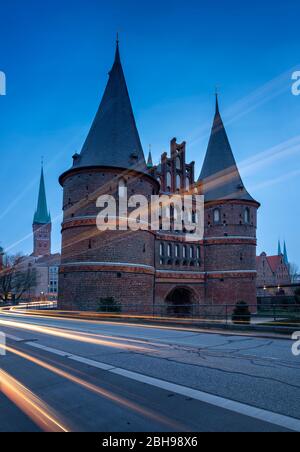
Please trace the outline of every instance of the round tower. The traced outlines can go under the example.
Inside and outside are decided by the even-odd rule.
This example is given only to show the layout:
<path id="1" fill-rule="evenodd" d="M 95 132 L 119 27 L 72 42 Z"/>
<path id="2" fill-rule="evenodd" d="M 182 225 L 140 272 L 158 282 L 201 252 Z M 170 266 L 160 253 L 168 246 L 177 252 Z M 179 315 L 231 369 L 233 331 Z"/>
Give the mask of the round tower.
<path id="1" fill-rule="evenodd" d="M 104 232 L 97 229 L 96 218 L 100 211 L 96 204 L 100 195 L 112 195 L 118 204 L 119 195 L 127 188 L 128 198 L 135 194 L 147 196 L 150 202 L 151 195 L 157 194 L 159 189 L 158 182 L 149 175 L 137 129 L 121 63 L 118 44 L 116 56 L 100 106 L 80 155 L 76 154 L 73 158 L 73 167 L 59 178 L 63 189 L 63 206 L 64 216 L 62 228 L 62 257 L 59 281 L 59 309 L 82 310 L 95 310 L 110 297 L 122 305 L 124 311 L 137 311 L 143 304 L 149 308 L 153 303 L 155 269 L 154 264 L 155 237 L 150 231 L 108 230 Z M 116 224 L 120 224 L 119 217 Z"/>
<path id="2" fill-rule="evenodd" d="M 256 249 L 257 211 L 260 205 L 247 191 L 242 181 L 226 132 L 219 110 L 218 97 L 212 131 L 203 167 L 199 180 L 200 191 L 205 197 L 205 233 L 204 237 L 206 284 L 206 304 L 223 304 L 234 305 L 239 301 L 245 301 L 255 309 L 256 303 Z"/>

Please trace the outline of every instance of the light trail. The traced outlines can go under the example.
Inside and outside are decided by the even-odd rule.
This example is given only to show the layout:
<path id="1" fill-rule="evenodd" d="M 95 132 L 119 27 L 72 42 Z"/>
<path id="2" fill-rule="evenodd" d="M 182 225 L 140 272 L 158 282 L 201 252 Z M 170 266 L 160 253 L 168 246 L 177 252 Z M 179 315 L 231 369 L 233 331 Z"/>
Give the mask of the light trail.
<path id="1" fill-rule="evenodd" d="M 69 381 L 82 387 L 87 390 L 107 399 L 114 403 L 145 417 L 162 424 L 177 431 L 187 431 L 187 427 L 162 415 L 158 414 L 152 410 L 141 407 L 138 404 L 127 399 L 86 381 L 69 373 L 58 368 L 39 359 L 11 347 L 0 345 L 0 348 L 4 349 L 9 352 L 34 364 L 47 370 Z"/>
<path id="2" fill-rule="evenodd" d="M 46 432 L 69 432 L 69 430 L 59 418 L 59 416 L 44 402 L 28 389 L 10 375 L 4 371 L 0 369 L 0 391 L 36 424 L 42 430 Z"/>
<path id="3" fill-rule="evenodd" d="M 160 324 L 135 323 L 131 322 L 129 317 L 124 315 L 124 319 L 128 317 L 129 322 L 122 321 L 118 323 L 118 317 L 115 315 L 115 321 L 111 319 L 113 316 L 109 316 L 104 319 L 105 325 L 116 326 L 133 327 L 141 329 L 157 329 L 169 331 L 175 331 L 202 334 L 200 333 L 211 334 L 218 334 L 234 336 L 241 336 L 250 337 L 255 336 L 255 332 L 247 331 L 248 332 L 221 329 L 223 330 L 217 329 L 219 324 L 224 325 L 224 321 L 211 320 L 210 323 L 215 323 L 216 329 L 212 328 L 208 329 L 195 326 L 173 325 L 168 325 L 169 321 L 164 321 L 165 325 Z M 48 311 L 42 314 L 32 316 L 34 319 L 39 318 L 43 320 L 49 319 L 61 321 L 62 319 L 67 322 L 88 324 L 95 325 L 98 320 L 90 320 L 80 317 L 69 317 L 50 314 Z M 161 343 L 156 343 L 146 340 L 146 344 L 161 347 L 165 345 Z M 29 314 L 20 313 L 19 316 L 25 318 L 31 318 Z M 200 322 L 207 323 L 207 319 L 199 319 L 194 320 Z M 179 319 L 170 318 L 170 323 L 176 321 L 176 323 Z M 124 337 L 124 341 L 130 341 L 134 339 Z M 156 320 L 160 321 L 167 319 L 162 317 L 157 319 Z M 290 326 L 287 324 L 279 323 L 280 326 Z M 148 320 L 141 316 L 138 320 Z M 139 344 L 144 342 L 142 339 L 137 341 Z M 132 316 L 132 320 L 137 319 L 137 316 Z M 7 312 L 0 314 L 11 315 Z M 87 333 L 80 332 L 80 334 L 85 334 Z M 155 320 L 151 317 L 149 320 Z M 186 323 L 189 320 L 184 319 Z M 119 341 L 122 338 L 118 337 Z M 107 320 L 109 318 L 112 320 Z"/>
<path id="4" fill-rule="evenodd" d="M 117 341 L 121 339 L 119 339 L 107 340 L 107 336 L 104 335 L 105 339 L 99 339 L 99 335 L 94 335 L 82 332 L 78 332 L 72 331 L 68 332 L 57 328 L 52 328 L 31 324 L 18 322 L 11 320 L 0 320 L 0 325 L 16 329 L 20 329 L 52 336 L 75 341 L 82 342 L 94 345 L 107 346 L 105 347 L 115 348 L 138 352 L 152 351 L 151 347 L 133 345 L 129 344 L 125 344 Z M 125 339 L 124 337 L 123 341 L 131 342 L 133 341 Z"/>
<path id="5" fill-rule="evenodd" d="M 116 319 L 141 320 L 156 322 L 175 323 L 182 322 L 186 324 L 191 324 L 199 322 L 208 323 L 222 324 L 226 323 L 226 318 L 219 315 L 220 319 L 216 319 L 204 317 L 201 316 L 192 318 L 182 317 L 173 317 L 154 315 L 146 315 L 124 314 L 107 313 L 88 312 L 72 311 L 68 313 L 65 311 L 56 311 L 52 313 L 48 311 L 37 311 L 31 310 L 27 312 L 26 316 L 24 316 L 24 312 L 20 311 L 21 312 L 14 311 L 14 315 L 16 314 L 20 316 L 27 317 L 39 318 L 44 319 L 49 318 L 55 320 L 61 320 L 63 319 L 68 321 L 92 323 L 93 325 L 98 320 Z M 135 324 L 131 323 L 130 326 L 143 327 L 150 326 L 145 324 Z M 161 328 L 161 325 L 153 326 L 157 328 Z M 127 325 L 123 321 L 121 325 Z M 7 311 L 5 314 L 10 315 Z M 217 313 L 214 317 L 218 317 Z"/>

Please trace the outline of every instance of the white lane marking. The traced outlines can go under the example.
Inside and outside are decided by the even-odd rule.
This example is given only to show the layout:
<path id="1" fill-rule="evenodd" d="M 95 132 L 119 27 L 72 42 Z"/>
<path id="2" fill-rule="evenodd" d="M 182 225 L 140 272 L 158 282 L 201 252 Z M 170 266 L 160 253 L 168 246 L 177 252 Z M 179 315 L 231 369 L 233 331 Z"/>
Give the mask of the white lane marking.
<path id="1" fill-rule="evenodd" d="M 30 346 L 53 354 L 67 358 L 70 356 L 70 353 L 62 351 L 52 348 L 33 342 L 27 342 L 26 344 Z"/>
<path id="2" fill-rule="evenodd" d="M 74 355 L 70 355 L 69 357 L 68 355 L 68 359 L 88 365 L 92 367 L 98 368 L 105 371 L 109 371 L 113 369 L 117 369 L 114 366 L 105 364 L 103 363 L 92 360 L 82 357 Z"/>
<path id="3" fill-rule="evenodd" d="M 6 334 L 6 337 L 11 340 L 14 341 L 18 342 L 22 342 L 24 339 L 8 334 Z"/>
<path id="4" fill-rule="evenodd" d="M 114 369 L 109 372 L 153 386 L 209 404 L 221 408 L 240 414 L 294 431 L 300 432 L 300 420 L 265 410 L 234 401 L 197 390 L 165 381 L 122 369 Z"/>
<path id="5" fill-rule="evenodd" d="M 300 420 L 258 408 L 228 399 L 217 396 L 194 389 L 169 382 L 120 368 L 116 368 L 107 364 L 82 357 L 70 354 L 66 352 L 38 344 L 34 342 L 27 342 L 27 345 L 78 362 L 136 381 L 149 385 L 187 397 L 224 409 L 284 428 L 294 431 L 300 432 Z M 20 341 L 24 340 L 13 336 L 8 336 L 11 340 Z"/>

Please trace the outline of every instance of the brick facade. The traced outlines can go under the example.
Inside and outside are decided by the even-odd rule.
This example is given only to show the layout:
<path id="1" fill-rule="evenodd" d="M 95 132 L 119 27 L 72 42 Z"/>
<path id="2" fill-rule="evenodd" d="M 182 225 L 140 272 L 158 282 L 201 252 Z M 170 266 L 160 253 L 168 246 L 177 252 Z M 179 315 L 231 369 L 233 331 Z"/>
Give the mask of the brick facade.
<path id="1" fill-rule="evenodd" d="M 153 167 L 151 155 L 146 165 L 135 123 L 117 47 L 116 57 L 100 107 L 81 153 L 73 157 L 73 167 L 61 176 L 60 181 L 63 188 L 62 262 L 59 280 L 59 309 L 96 310 L 101 299 L 112 297 L 123 305 L 123 311 L 132 310 L 137 305 L 136 312 L 161 312 L 162 307 L 169 304 L 179 304 L 200 306 L 229 304 L 233 305 L 242 300 L 254 306 L 255 311 L 256 297 L 256 237 L 258 204 L 245 190 L 232 154 L 217 104 L 215 120 L 204 166 L 198 182 L 195 178 L 195 162 L 186 162 L 186 143 L 177 143 L 175 137 L 171 142 L 170 156 L 163 154 L 159 165 Z M 135 231 L 112 231 L 100 232 L 95 222 L 100 209 L 96 207 L 96 199 L 103 194 L 117 197 L 121 185 L 127 187 L 129 197 L 134 194 L 146 196 L 149 200 L 152 195 L 191 194 L 196 193 L 205 195 L 205 230 L 204 239 L 198 242 L 188 241 L 183 233 L 178 233 L 172 225 L 175 214 L 171 207 L 169 214 L 171 222 L 170 232 Z M 215 165 L 217 179 L 211 180 L 211 170 Z"/>
<path id="2" fill-rule="evenodd" d="M 50 255 L 51 253 L 51 231 L 52 227 L 51 223 L 49 224 L 33 224 L 33 235 L 34 245 L 33 256 L 37 257 L 41 256 Z"/>
<path id="3" fill-rule="evenodd" d="M 156 172 L 156 166 L 149 171 L 150 176 L 137 173 L 105 168 L 71 171 L 62 176 L 61 180 L 64 190 L 64 221 L 62 227 L 62 261 L 59 284 L 60 289 L 59 302 L 61 309 L 84 310 L 96 310 L 101 299 L 112 297 L 123 305 L 125 310 L 132 310 L 133 306 L 138 306 L 137 310 L 149 312 L 154 303 L 159 312 L 174 289 L 186 289 L 185 303 L 187 298 L 193 304 L 221 305 L 226 304 L 234 305 L 241 300 L 255 306 L 256 302 L 256 250 L 257 204 L 247 201 L 226 201 L 210 202 L 205 205 L 205 237 L 201 242 L 187 242 L 184 235 L 173 231 L 153 233 L 149 231 L 112 231 L 100 232 L 96 225 L 96 217 L 100 210 L 96 206 L 96 198 L 102 194 L 109 194 L 117 198 L 120 180 L 124 180 L 128 191 L 128 196 L 134 194 L 143 194 L 150 200 L 151 195 L 158 193 L 158 185 L 155 180 L 160 181 L 161 174 Z M 192 190 L 199 186 L 194 179 L 189 179 Z M 174 173 L 179 169 L 171 165 L 171 177 L 174 181 Z M 176 153 L 172 156 L 176 161 Z"/>

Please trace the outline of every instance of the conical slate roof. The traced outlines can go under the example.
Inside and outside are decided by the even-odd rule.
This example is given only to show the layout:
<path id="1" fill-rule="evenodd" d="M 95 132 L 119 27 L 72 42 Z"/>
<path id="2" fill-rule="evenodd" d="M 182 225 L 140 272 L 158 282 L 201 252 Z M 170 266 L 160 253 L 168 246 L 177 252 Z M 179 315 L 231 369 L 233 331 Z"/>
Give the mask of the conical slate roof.
<path id="1" fill-rule="evenodd" d="M 40 225 L 52 223 L 51 222 L 51 217 L 47 207 L 46 192 L 45 188 L 44 173 L 43 169 L 42 167 L 41 173 L 39 191 L 39 193 L 37 209 L 34 216 L 33 224 L 42 224 Z"/>
<path id="2" fill-rule="evenodd" d="M 74 168 L 97 166 L 114 167 L 129 169 L 133 169 L 147 173 L 147 167 L 133 112 L 131 103 L 120 59 L 119 45 L 117 41 L 117 46 L 114 64 L 109 74 L 109 79 L 99 108 L 80 155 L 74 156 Z"/>
<path id="3" fill-rule="evenodd" d="M 216 99 L 216 110 L 211 134 L 204 162 L 199 181 L 202 186 L 202 194 L 204 194 L 206 202 L 222 200 L 236 200 L 255 201 L 246 190 L 242 180 L 232 151 L 224 125 L 221 116 L 219 108 L 218 97 Z"/>

